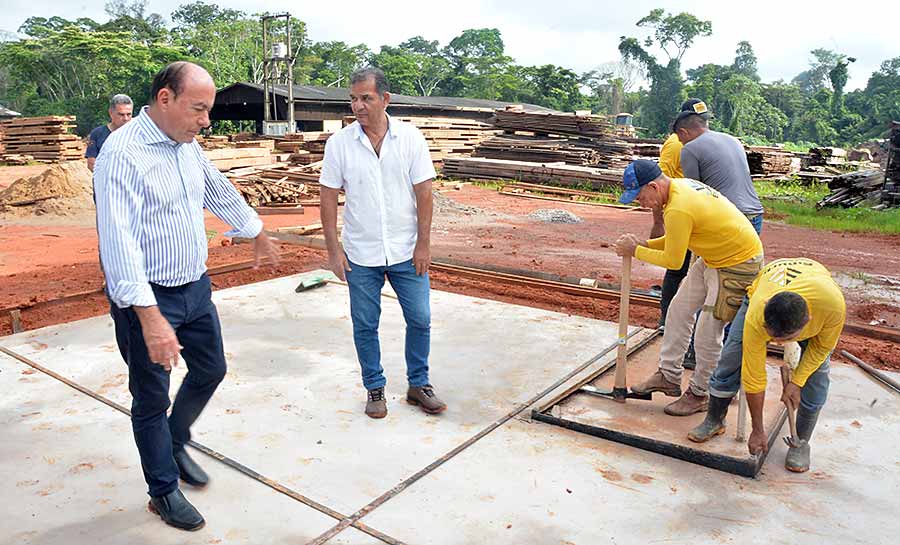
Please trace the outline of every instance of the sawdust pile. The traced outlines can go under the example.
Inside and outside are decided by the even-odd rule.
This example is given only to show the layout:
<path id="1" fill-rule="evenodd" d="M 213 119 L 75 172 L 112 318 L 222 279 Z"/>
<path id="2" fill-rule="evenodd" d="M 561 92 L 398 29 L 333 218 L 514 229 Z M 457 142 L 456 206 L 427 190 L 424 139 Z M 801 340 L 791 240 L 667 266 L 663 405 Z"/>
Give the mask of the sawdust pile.
<path id="1" fill-rule="evenodd" d="M 70 161 L 54 165 L 38 175 L 18 180 L 0 193 L 0 212 L 17 216 L 42 215 L 49 214 L 61 216 L 80 214 L 94 209 L 92 183 L 92 175 L 83 161 Z"/>

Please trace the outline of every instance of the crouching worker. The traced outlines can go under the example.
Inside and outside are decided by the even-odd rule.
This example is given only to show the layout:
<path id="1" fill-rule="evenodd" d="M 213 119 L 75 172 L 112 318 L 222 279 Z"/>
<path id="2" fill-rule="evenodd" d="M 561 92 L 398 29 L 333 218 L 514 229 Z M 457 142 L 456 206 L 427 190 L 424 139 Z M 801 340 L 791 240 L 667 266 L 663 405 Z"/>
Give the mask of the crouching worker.
<path id="1" fill-rule="evenodd" d="M 704 442 L 725 431 L 724 421 L 729 404 L 743 383 L 753 425 L 747 445 L 751 454 L 764 454 L 769 447 L 762 417 L 767 383 L 766 366 L 766 343 L 798 341 L 802 350 L 800 361 L 782 395 L 782 401 L 796 410 L 796 426 L 801 445 L 789 448 L 784 467 L 793 472 L 806 472 L 810 464 L 810 440 L 821 409 L 825 403 L 829 386 L 830 355 L 837 343 L 845 321 L 845 302 L 842 294 L 826 267 L 806 257 L 775 260 L 764 268 L 748 290 L 748 294 L 737 313 L 717 366 L 709 382 L 709 408 L 704 422 L 689 432 L 688 437 L 694 442 Z"/>

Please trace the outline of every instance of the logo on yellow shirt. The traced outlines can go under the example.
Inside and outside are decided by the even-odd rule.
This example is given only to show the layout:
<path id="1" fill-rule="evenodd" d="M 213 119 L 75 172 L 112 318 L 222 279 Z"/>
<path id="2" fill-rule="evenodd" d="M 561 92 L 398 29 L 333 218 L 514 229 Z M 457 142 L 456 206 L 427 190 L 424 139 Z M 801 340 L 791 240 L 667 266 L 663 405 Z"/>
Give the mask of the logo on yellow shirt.
<path id="1" fill-rule="evenodd" d="M 774 270 L 769 277 L 769 281 L 782 287 L 786 287 L 795 279 L 800 276 L 801 271 L 793 268 L 781 265 Z"/>

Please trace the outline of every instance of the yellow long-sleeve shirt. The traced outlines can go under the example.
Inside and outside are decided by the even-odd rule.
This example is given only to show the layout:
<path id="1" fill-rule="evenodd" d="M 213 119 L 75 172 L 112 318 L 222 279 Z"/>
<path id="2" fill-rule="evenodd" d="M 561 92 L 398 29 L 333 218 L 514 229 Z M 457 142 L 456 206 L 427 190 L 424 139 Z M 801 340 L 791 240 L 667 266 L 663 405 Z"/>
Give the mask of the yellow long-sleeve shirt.
<path id="1" fill-rule="evenodd" d="M 666 176 L 670 178 L 684 178 L 681 166 L 681 152 L 683 145 L 679 139 L 677 134 L 673 133 L 665 140 L 660 151 L 659 167 Z"/>
<path id="2" fill-rule="evenodd" d="M 703 258 L 706 265 L 712 268 L 730 267 L 751 259 L 763 253 L 763 247 L 758 235 L 750 222 L 730 201 L 715 190 L 699 182 L 688 179 L 673 179 L 670 184 L 668 199 L 663 209 L 665 236 L 647 241 L 648 247 L 638 246 L 634 256 L 643 261 L 669 269 L 680 269 L 688 249 Z"/>
<path id="3" fill-rule="evenodd" d="M 744 323 L 743 338 L 742 383 L 746 392 L 755 393 L 764 391 L 767 385 L 766 366 L 766 345 L 771 339 L 765 328 L 764 317 L 764 308 L 769 299 L 779 292 L 789 291 L 802 296 L 808 306 L 810 320 L 798 336 L 797 341 L 810 339 L 791 381 L 802 388 L 810 375 L 816 371 L 836 346 L 845 322 L 845 302 L 840 289 L 824 266 L 813 260 L 805 258 L 791 258 L 773 261 L 764 268 L 748 289 L 749 304 Z"/>

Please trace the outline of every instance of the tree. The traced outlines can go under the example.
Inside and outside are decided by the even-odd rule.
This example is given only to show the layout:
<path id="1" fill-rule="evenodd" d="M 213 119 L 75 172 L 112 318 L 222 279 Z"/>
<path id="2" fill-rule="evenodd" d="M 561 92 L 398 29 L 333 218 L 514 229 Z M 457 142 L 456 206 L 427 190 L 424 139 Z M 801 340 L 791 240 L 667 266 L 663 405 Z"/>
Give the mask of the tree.
<path id="1" fill-rule="evenodd" d="M 439 86 L 450 75 L 450 66 L 447 60 L 442 57 L 439 50 L 437 41 L 427 41 L 419 35 L 401 43 L 398 47 L 382 46 L 380 52 L 372 58 L 372 63 L 384 71 L 394 91 L 406 94 L 428 96 L 432 95 Z"/>
<path id="2" fill-rule="evenodd" d="M 669 129 L 669 125 L 684 98 L 683 82 L 680 66 L 681 58 L 697 37 L 712 35 L 711 21 L 703 21 L 688 13 L 681 13 L 674 16 L 666 13 L 661 9 L 654 9 L 636 24 L 641 27 L 648 26 L 653 29 L 653 37 L 647 37 L 642 44 L 634 37 L 620 37 L 619 50 L 625 60 L 637 62 L 644 67 L 651 81 L 651 86 L 647 101 L 642 110 L 643 116 L 641 121 L 653 134 L 660 135 L 665 134 Z M 668 58 L 667 64 L 663 65 L 645 49 L 654 46 L 661 48 Z"/>
<path id="3" fill-rule="evenodd" d="M 666 14 L 663 9 L 659 8 L 653 10 L 646 16 L 637 22 L 637 26 L 642 27 L 647 26 L 652 28 L 654 32 L 655 44 L 663 50 L 670 60 L 676 60 L 680 62 L 684 54 L 697 37 L 710 36 L 712 32 L 711 22 L 701 20 L 691 14 L 684 12 L 677 15 Z M 654 40 L 648 37 L 644 42 L 645 48 L 654 45 Z"/>
<path id="4" fill-rule="evenodd" d="M 828 74 L 836 65 L 841 56 L 833 51 L 821 48 L 810 51 L 813 57 L 810 61 L 810 68 L 800 73 L 793 79 L 793 83 L 799 86 L 803 93 L 808 96 L 812 95 L 825 88 Z"/>
<path id="5" fill-rule="evenodd" d="M 314 85 L 335 86 L 348 86 L 349 78 L 353 71 L 363 67 L 369 63 L 371 52 L 364 44 L 349 46 L 341 41 L 331 41 L 329 42 L 317 42 L 311 46 L 311 60 L 313 64 L 310 75 L 311 81 Z"/>
<path id="6" fill-rule="evenodd" d="M 129 34 L 123 32 L 89 31 L 71 25 L 39 37 L 4 43 L 0 48 L 0 65 L 8 69 L 11 83 L 6 97 L 11 98 L 10 106 L 28 115 L 77 114 L 79 133 L 84 134 L 104 119 L 110 95 L 121 92 L 131 95 L 137 104 L 146 103 L 152 76 L 166 63 L 187 57 L 185 50 L 162 43 L 135 43 Z"/>
<path id="7" fill-rule="evenodd" d="M 736 73 L 742 75 L 756 82 L 760 81 L 757 66 L 757 58 L 750 43 L 746 41 L 742 41 L 738 43 L 734 62 L 730 68 Z"/>
<path id="8" fill-rule="evenodd" d="M 466 29 L 460 35 L 451 40 L 442 53 L 449 63 L 451 72 L 444 89 L 450 96 L 469 96 L 497 100 L 509 93 L 510 85 L 514 86 L 515 72 L 507 69 L 512 63 L 512 59 L 504 54 L 504 44 L 499 30 L 495 28 Z"/>
<path id="9" fill-rule="evenodd" d="M 127 32 L 134 41 L 145 43 L 163 41 L 167 36 L 166 20 L 158 13 L 146 14 L 147 0 L 109 0 L 105 6 L 105 11 L 112 19 L 96 28 L 99 30 L 113 32 Z"/>
<path id="10" fill-rule="evenodd" d="M 843 108 L 843 90 L 848 80 L 848 64 L 856 61 L 854 57 L 844 57 L 842 54 L 828 74 L 832 87 L 834 93 L 832 97 L 832 115 L 835 117 L 841 117 Z"/>

